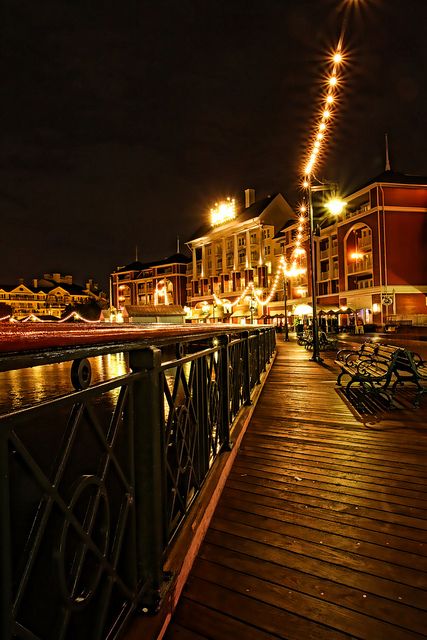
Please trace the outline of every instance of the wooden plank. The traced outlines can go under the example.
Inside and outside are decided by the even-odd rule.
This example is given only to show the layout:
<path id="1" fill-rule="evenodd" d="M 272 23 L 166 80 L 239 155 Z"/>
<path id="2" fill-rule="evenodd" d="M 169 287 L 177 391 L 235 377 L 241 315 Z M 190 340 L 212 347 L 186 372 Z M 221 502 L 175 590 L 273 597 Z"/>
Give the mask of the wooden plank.
<path id="1" fill-rule="evenodd" d="M 316 518 L 301 515 L 293 522 L 286 519 L 286 516 L 281 519 L 276 519 L 255 513 L 253 511 L 247 512 L 235 508 L 231 508 L 222 502 L 216 513 L 216 517 L 223 521 L 232 522 L 231 531 L 236 531 L 234 523 L 251 526 L 261 531 L 274 532 L 280 536 L 297 538 L 334 548 L 390 563 L 391 566 L 404 567 L 411 569 L 415 566 L 417 570 L 423 572 L 421 576 L 427 585 L 427 557 L 401 550 L 397 555 L 396 550 L 388 545 L 362 541 L 354 537 L 354 533 L 345 536 L 334 531 L 338 528 L 333 525 L 320 530 Z"/>
<path id="2" fill-rule="evenodd" d="M 303 460 L 299 462 L 294 462 L 294 456 L 290 456 L 288 460 L 282 456 L 271 454 L 267 456 L 245 448 L 244 451 L 239 452 L 238 461 L 251 467 L 260 468 L 276 471 L 283 474 L 284 470 L 288 473 L 302 473 L 311 480 L 316 480 L 324 474 L 326 468 L 329 481 L 338 483 L 342 480 L 346 482 L 355 483 L 360 487 L 365 487 L 369 490 L 372 485 L 377 492 L 388 494 L 391 487 L 394 495 L 404 496 L 418 498 L 424 500 L 424 505 L 427 498 L 427 486 L 421 485 L 417 485 L 409 487 L 407 481 L 395 479 L 395 474 L 387 476 L 387 484 L 379 483 L 377 477 L 373 475 L 356 473 L 353 471 L 342 470 L 342 466 L 337 466 L 322 464 L 322 468 L 320 471 L 318 464 L 305 464 Z"/>
<path id="3" fill-rule="evenodd" d="M 362 606 L 360 602 L 358 607 L 350 611 L 348 608 L 324 599 L 324 590 L 313 596 L 301 592 L 299 583 L 296 589 L 290 589 L 287 576 L 282 584 L 277 584 L 269 578 L 262 579 L 255 575 L 249 575 L 245 572 L 235 570 L 234 568 L 201 559 L 194 565 L 193 576 L 201 579 L 195 587 L 204 586 L 204 581 L 208 581 L 221 588 L 229 589 L 241 596 L 246 600 L 247 596 L 252 600 L 246 604 L 252 608 L 259 606 L 259 602 L 281 609 L 283 613 L 294 614 L 315 622 L 321 625 L 319 632 L 330 636 L 332 630 L 327 628 L 329 620 L 333 620 L 334 633 L 339 632 L 370 640 L 374 638 L 387 638 L 391 640 L 401 640 L 403 630 L 406 634 L 406 639 L 420 640 L 423 636 L 407 627 L 414 612 L 406 606 L 406 618 L 400 620 L 399 629 L 386 621 L 377 619 L 377 613 L 374 619 L 359 611 Z M 359 601 L 368 600 L 368 594 L 359 593 Z M 270 607 L 264 612 L 260 606 L 260 613 L 271 614 Z M 300 623 L 299 634 L 305 627 Z M 369 622 L 369 631 L 366 629 Z M 322 589 L 327 588 L 322 584 Z"/>
<path id="4" fill-rule="evenodd" d="M 399 533 L 399 535 L 407 535 L 412 539 L 417 539 L 423 542 L 426 540 L 427 522 L 426 520 L 399 514 L 394 514 L 387 509 L 383 511 L 372 506 L 360 506 L 357 500 L 347 500 L 343 495 L 340 500 L 338 496 L 335 500 L 331 496 L 327 502 L 327 508 L 338 513 L 346 512 L 355 514 L 357 516 L 381 521 L 391 525 L 401 531 L 400 527 L 404 527 L 405 533 Z M 237 481 L 231 474 L 228 483 L 229 487 L 246 490 L 254 495 L 259 495 L 271 497 L 283 501 L 289 501 L 303 503 L 307 508 L 314 507 L 326 508 L 325 500 L 320 496 L 315 496 L 307 495 L 303 490 L 299 491 L 295 489 L 291 492 L 279 488 L 271 487 L 250 481 L 250 477 L 241 478 L 240 475 Z M 411 529 L 410 535 L 406 532 Z"/>
<path id="5" fill-rule="evenodd" d="M 319 580 L 318 576 L 313 576 L 308 573 L 263 560 L 259 563 L 259 558 L 220 546 L 213 545 L 206 543 L 201 547 L 200 558 L 243 573 L 252 576 L 259 577 L 269 582 L 283 586 L 288 590 L 301 592 L 358 612 L 373 616 L 384 621 L 403 626 L 402 620 L 410 621 L 409 628 L 419 633 L 424 633 L 427 627 L 427 612 L 418 610 L 401 602 L 398 609 L 393 600 L 369 593 L 369 597 L 361 590 L 352 585 L 344 585 L 329 579 Z"/>
<path id="6" fill-rule="evenodd" d="M 427 519 L 427 507 L 426 494 L 419 497 L 412 495 L 397 495 L 388 487 L 379 487 L 375 483 L 355 482 L 347 478 L 340 480 L 316 473 L 302 472 L 301 474 L 289 473 L 287 467 L 285 474 L 283 468 L 280 470 L 268 468 L 263 464 L 258 464 L 237 459 L 233 467 L 233 471 L 236 477 L 248 476 L 259 479 L 263 485 L 270 483 L 274 486 L 286 488 L 290 485 L 294 486 L 296 477 L 298 480 L 298 486 L 306 489 L 309 495 L 327 495 L 344 494 L 358 498 L 366 499 L 370 502 L 380 502 L 386 500 L 390 506 L 394 505 L 398 508 L 408 509 L 411 514 L 417 511 L 418 517 Z"/>
<path id="7" fill-rule="evenodd" d="M 311 640 L 330 640 L 332 631 L 334 640 L 348 639 L 349 635 L 341 632 L 324 624 L 318 623 L 293 613 L 279 606 L 270 604 L 251 597 L 249 593 L 243 594 L 238 591 L 238 584 L 233 588 L 227 588 L 192 575 L 188 583 L 186 597 L 198 603 L 202 603 L 214 610 L 223 612 L 232 618 L 249 625 L 288 640 L 301 640 L 301 638 L 307 638 Z"/>
<path id="8" fill-rule="evenodd" d="M 427 556 L 427 545 L 394 535 L 388 532 L 372 530 L 360 527 L 357 518 L 353 524 L 348 524 L 328 517 L 328 513 L 322 514 L 323 518 L 316 512 L 301 509 L 293 511 L 286 506 L 282 509 L 264 505 L 247 499 L 244 493 L 226 489 L 219 508 L 228 507 L 250 514 L 255 514 L 282 522 L 284 521 L 298 523 L 304 526 L 311 527 L 320 532 L 324 531 L 334 533 L 358 544 L 365 542 L 384 546 L 393 550 L 398 550 L 400 554 L 396 554 L 397 562 L 405 565 L 405 557 L 406 553 L 412 554 L 407 566 L 419 565 L 420 560 L 424 568 L 424 560 Z M 274 527 L 278 526 L 274 523 Z"/>
<path id="9" fill-rule="evenodd" d="M 309 354 L 292 342 L 279 344 L 277 357 L 261 396 L 190 578 L 183 601 L 179 605 L 170 631 L 176 622 L 182 627 L 213 639 L 231 637 L 227 624 L 244 626 L 234 630 L 234 638 L 250 638 L 249 630 L 272 637 L 305 640 L 309 638 L 347 638 L 405 640 L 427 637 L 427 440 L 425 408 L 414 409 L 404 400 L 393 412 L 374 405 L 372 415 L 360 415 L 335 387 L 336 370 L 328 356 L 325 368 L 308 360 Z M 221 632 L 211 630 L 218 615 Z M 204 624 L 198 614 L 208 615 Z"/>
<path id="10" fill-rule="evenodd" d="M 261 541 L 243 538 L 220 530 L 210 529 L 206 537 L 206 542 L 257 558 L 262 562 L 267 561 L 286 567 L 292 568 L 316 577 L 320 580 L 324 579 L 331 580 L 340 584 L 357 588 L 364 593 L 369 593 L 393 600 L 396 606 L 401 602 L 420 610 L 427 611 L 427 604 L 425 596 L 425 590 L 407 585 L 385 578 L 368 574 L 351 567 L 344 567 L 338 564 L 332 566 L 328 559 L 321 559 L 317 557 L 309 557 L 286 549 L 265 544 Z"/>
<path id="11" fill-rule="evenodd" d="M 181 600 L 174 619 L 174 623 L 170 626 L 166 635 L 166 640 L 175 640 L 175 620 L 179 626 L 193 632 L 201 634 L 205 633 L 210 640 L 277 640 L 278 636 L 266 632 L 252 625 L 223 613 L 221 607 L 215 609 L 200 603 L 185 594 Z"/>

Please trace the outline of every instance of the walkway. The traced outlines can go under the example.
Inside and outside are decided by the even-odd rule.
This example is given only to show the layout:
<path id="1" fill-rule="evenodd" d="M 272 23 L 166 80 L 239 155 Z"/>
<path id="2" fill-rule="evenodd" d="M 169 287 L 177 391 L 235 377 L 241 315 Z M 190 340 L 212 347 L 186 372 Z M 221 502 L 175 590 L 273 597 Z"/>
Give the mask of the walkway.
<path id="1" fill-rule="evenodd" d="M 335 389 L 336 371 L 330 359 L 324 367 L 309 361 L 307 353 L 294 343 L 279 343 L 278 355 L 263 391 L 208 532 L 166 636 L 168 640 L 211 638 L 217 640 L 262 640 L 282 638 L 295 640 L 357 638 L 369 640 L 409 640 L 427 637 L 427 452 L 426 397 L 419 409 L 414 409 L 405 398 L 393 412 L 379 411 L 362 419 Z"/>

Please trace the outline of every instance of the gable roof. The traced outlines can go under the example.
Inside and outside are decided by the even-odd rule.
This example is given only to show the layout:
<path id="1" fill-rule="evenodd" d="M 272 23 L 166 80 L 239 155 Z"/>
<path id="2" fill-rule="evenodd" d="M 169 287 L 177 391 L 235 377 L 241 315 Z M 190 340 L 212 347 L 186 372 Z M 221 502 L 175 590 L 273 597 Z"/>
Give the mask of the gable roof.
<path id="1" fill-rule="evenodd" d="M 179 252 L 168 257 L 164 258 L 154 261 L 143 263 L 139 261 L 135 261 L 125 266 L 117 267 L 114 273 L 120 272 L 137 271 L 141 271 L 155 267 L 170 264 L 186 264 L 190 262 L 191 258 Z"/>
<path id="2" fill-rule="evenodd" d="M 286 213 L 289 217 L 294 216 L 294 213 L 290 206 L 280 193 L 275 193 L 275 194 L 254 202 L 253 204 L 248 207 L 242 206 L 231 222 L 235 223 L 239 223 L 259 217 L 274 203 L 280 204 L 285 209 Z M 218 229 L 222 226 L 226 226 L 229 222 L 228 222 L 223 225 L 213 226 L 209 223 L 205 223 L 199 227 L 187 242 L 189 243 L 205 236 L 214 230 Z"/>
<path id="3" fill-rule="evenodd" d="M 387 170 L 372 178 L 354 190 L 354 194 L 372 184 L 380 183 L 391 184 L 404 184 L 423 185 L 427 185 L 427 176 L 419 176 L 406 174 L 389 170 Z"/>

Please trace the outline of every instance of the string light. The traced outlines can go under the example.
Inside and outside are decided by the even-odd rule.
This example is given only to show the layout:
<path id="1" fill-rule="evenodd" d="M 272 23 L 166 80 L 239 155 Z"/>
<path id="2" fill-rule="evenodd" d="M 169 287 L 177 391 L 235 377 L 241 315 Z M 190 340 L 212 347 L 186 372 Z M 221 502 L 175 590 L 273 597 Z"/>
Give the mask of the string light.
<path id="1" fill-rule="evenodd" d="M 258 294 L 253 282 L 248 283 L 241 295 L 233 302 L 222 300 L 215 293 L 213 297 L 216 304 L 220 306 L 226 306 L 232 308 L 236 307 L 241 304 L 244 299 L 249 295 L 255 299 L 259 305 L 263 307 L 269 304 L 272 299 L 275 295 L 280 284 L 282 276 L 289 277 L 294 277 L 306 272 L 305 268 L 298 265 L 298 258 L 306 253 L 304 249 L 296 247 L 291 255 L 292 261 L 291 267 L 289 270 L 285 258 L 282 256 L 279 266 L 275 274 L 272 285 L 268 294 L 265 298 L 261 298 Z"/>

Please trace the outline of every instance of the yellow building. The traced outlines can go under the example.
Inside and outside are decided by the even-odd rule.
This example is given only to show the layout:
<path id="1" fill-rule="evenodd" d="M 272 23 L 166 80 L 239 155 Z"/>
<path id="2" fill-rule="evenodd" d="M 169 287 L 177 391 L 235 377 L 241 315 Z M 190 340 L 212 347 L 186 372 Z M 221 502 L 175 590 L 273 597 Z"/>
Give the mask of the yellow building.
<path id="1" fill-rule="evenodd" d="M 188 268 L 187 303 L 190 309 L 189 315 L 193 321 L 213 322 L 219 320 L 239 323 L 252 322 L 256 323 L 264 316 L 267 305 L 266 300 L 271 300 L 277 296 L 277 283 L 274 251 L 276 235 L 288 221 L 294 222 L 296 218 L 290 206 L 280 193 L 260 200 L 255 200 L 255 191 L 248 188 L 245 192 L 245 206 L 240 208 L 234 200 L 228 199 L 215 205 L 210 212 L 210 218 L 187 243 L 192 255 L 192 261 Z"/>
<path id="2" fill-rule="evenodd" d="M 73 283 L 72 275 L 63 276 L 58 273 L 44 274 L 43 278 L 33 280 L 27 284 L 22 280 L 16 285 L 0 285 L 0 302 L 12 308 L 12 316 L 16 319 L 20 320 L 32 314 L 41 318 L 51 317 L 60 318 L 68 305 L 85 304 L 92 301 L 101 302 L 106 300 L 91 279 L 84 287 Z"/>

